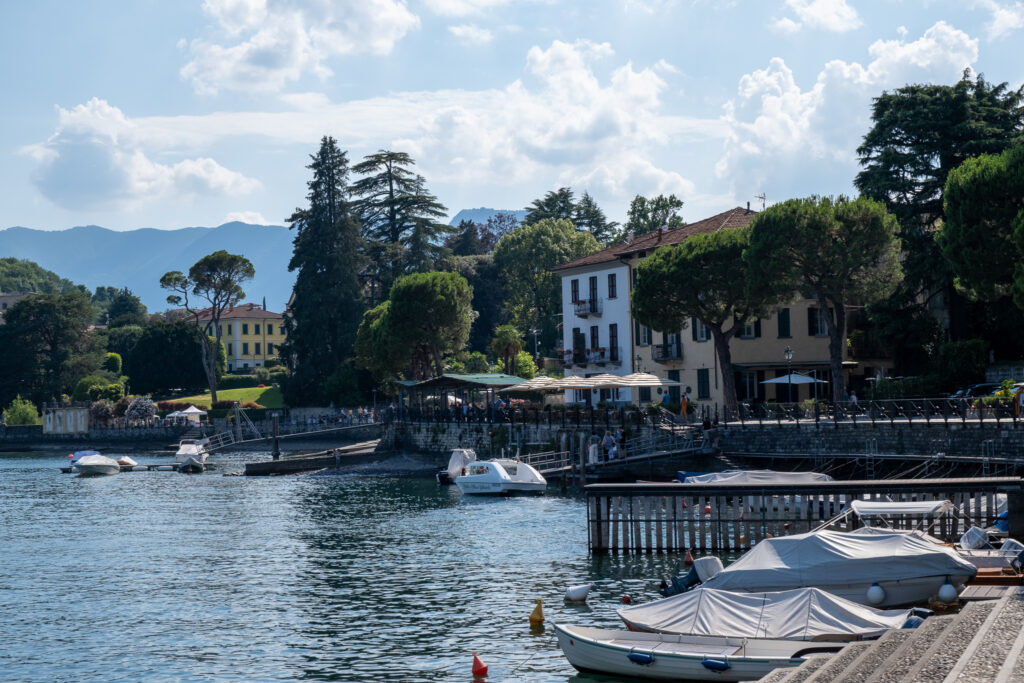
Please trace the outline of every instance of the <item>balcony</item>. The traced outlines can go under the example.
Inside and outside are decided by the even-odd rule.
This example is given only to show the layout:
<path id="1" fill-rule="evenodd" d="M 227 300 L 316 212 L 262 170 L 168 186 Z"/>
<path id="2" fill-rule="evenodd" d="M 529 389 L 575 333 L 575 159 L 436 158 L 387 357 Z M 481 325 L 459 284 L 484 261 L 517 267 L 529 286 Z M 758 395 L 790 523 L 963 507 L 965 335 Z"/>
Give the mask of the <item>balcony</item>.
<path id="1" fill-rule="evenodd" d="M 588 350 L 580 349 L 575 350 L 564 350 L 560 352 L 560 355 L 563 366 L 571 366 L 575 365 L 580 366 L 585 366 L 588 362 Z"/>
<path id="2" fill-rule="evenodd" d="M 581 318 L 594 317 L 600 317 L 602 312 L 602 299 L 598 298 L 591 298 L 573 302 L 574 310 L 576 316 Z"/>
<path id="3" fill-rule="evenodd" d="M 673 344 L 664 344 L 652 345 L 652 356 L 654 361 L 660 363 L 665 363 L 683 360 L 682 344 L 678 343 Z"/>
<path id="4" fill-rule="evenodd" d="M 587 351 L 587 363 L 602 366 L 607 365 L 620 366 L 622 363 L 622 358 L 621 348 L 617 347 L 613 348 L 604 348 L 592 349 Z"/>

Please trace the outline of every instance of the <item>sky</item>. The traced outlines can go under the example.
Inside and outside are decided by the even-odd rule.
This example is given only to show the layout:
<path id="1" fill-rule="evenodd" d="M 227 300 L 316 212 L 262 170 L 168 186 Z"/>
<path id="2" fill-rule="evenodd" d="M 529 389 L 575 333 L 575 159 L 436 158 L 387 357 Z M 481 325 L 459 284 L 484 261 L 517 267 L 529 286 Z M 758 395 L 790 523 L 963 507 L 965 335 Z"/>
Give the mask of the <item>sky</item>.
<path id="1" fill-rule="evenodd" d="M 683 218 L 692 222 L 735 206 L 813 195 L 851 194 L 857 169 L 856 147 L 869 128 L 872 98 L 910 83 L 954 83 L 966 68 L 1017 88 L 1024 80 L 1024 2 L 1014 0 L 197 0 L 37 0 L 0 3 L 0 225 L 58 230 L 91 223 L 117 230 L 218 225 L 231 220 L 280 225 L 305 200 L 309 158 L 325 135 L 333 136 L 353 164 L 379 149 L 408 152 L 450 216 L 465 208 L 519 209 L 561 185 L 592 194 L 610 219 L 621 222 L 632 197 L 673 193 L 684 201 Z"/>

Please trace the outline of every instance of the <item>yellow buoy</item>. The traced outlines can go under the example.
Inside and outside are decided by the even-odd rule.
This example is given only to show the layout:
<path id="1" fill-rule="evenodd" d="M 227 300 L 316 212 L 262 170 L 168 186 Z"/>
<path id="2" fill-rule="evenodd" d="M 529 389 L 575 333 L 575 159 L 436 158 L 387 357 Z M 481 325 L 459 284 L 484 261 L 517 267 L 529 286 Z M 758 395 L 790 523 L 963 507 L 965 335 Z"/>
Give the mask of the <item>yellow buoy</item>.
<path id="1" fill-rule="evenodd" d="M 535 607 L 531 613 L 529 619 L 531 626 L 536 626 L 544 622 L 544 617 L 542 605 L 542 600 L 538 599 Z"/>

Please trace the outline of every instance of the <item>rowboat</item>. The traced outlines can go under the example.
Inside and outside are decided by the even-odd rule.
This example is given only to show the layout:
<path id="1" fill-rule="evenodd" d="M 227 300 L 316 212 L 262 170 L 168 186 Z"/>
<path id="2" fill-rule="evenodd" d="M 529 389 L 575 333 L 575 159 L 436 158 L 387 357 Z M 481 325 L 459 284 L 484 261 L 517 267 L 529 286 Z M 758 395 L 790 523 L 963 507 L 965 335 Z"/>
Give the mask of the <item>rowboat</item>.
<path id="1" fill-rule="evenodd" d="M 572 666 L 582 672 L 634 677 L 652 680 L 686 680 L 747 681 L 759 679 L 778 668 L 799 666 L 810 656 L 824 656 L 841 650 L 844 643 L 811 643 L 804 641 L 647 633 L 554 624 L 554 628 L 560 648 Z"/>

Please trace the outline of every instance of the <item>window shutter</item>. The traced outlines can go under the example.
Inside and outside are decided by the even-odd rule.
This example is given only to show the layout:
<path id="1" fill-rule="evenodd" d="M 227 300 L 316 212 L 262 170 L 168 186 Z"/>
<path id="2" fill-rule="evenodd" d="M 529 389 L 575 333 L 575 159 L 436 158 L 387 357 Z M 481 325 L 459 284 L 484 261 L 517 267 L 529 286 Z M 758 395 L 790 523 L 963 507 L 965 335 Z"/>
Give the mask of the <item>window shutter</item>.
<path id="1" fill-rule="evenodd" d="M 818 320 L 817 313 L 817 309 L 812 307 L 807 308 L 808 332 L 808 336 L 817 336 L 817 326 Z"/>
<path id="2" fill-rule="evenodd" d="M 761 320 L 757 318 L 754 322 L 754 337 L 757 338 L 761 337 Z"/>
<path id="3" fill-rule="evenodd" d="M 692 340 L 697 342 L 698 338 L 698 331 L 697 329 L 698 321 L 696 317 L 692 317 L 691 320 Z"/>
<path id="4" fill-rule="evenodd" d="M 781 338 L 787 338 L 791 336 L 790 327 L 790 308 L 784 308 L 779 310 L 778 315 L 778 336 Z"/>

